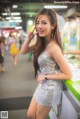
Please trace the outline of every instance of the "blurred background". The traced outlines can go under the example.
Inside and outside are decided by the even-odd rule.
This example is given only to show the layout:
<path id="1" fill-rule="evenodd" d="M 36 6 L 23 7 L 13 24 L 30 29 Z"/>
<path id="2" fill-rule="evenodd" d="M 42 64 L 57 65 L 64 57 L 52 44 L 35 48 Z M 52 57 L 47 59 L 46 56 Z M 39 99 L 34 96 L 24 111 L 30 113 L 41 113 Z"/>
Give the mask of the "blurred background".
<path id="1" fill-rule="evenodd" d="M 61 28 L 61 33 L 63 29 L 63 27 L 65 26 L 63 36 L 64 37 L 66 37 L 66 33 L 67 35 L 68 33 L 67 37 L 69 37 L 70 38 L 67 40 L 67 38 L 63 38 L 64 41 L 62 41 L 67 43 L 64 45 L 64 49 L 65 48 L 69 39 L 70 41 L 71 42 L 75 43 L 73 42 L 77 42 L 76 39 L 72 37 L 77 37 L 77 40 L 79 39 L 78 36 L 80 34 L 79 30 L 78 25 L 80 26 L 79 21 L 80 23 L 80 4 L 79 0 L 69 1 L 65 0 L 61 1 L 57 0 L 26 0 L 0 0 L 0 31 L 4 30 L 3 31 L 6 37 L 8 37 L 9 32 L 13 31 L 17 33 L 14 34 L 19 36 L 17 37 L 19 37 L 22 31 L 24 34 L 23 36 L 25 37 L 27 31 L 31 31 L 34 25 L 34 20 L 36 15 L 38 11 L 44 7 L 50 8 L 54 8 L 58 14 L 62 16 L 65 21 L 65 25 L 64 26 L 64 22 L 63 20 L 60 20 L 60 25 L 62 25 Z M 76 41 L 72 42 L 74 41 L 72 40 L 75 39 L 75 40 Z M 69 32 L 70 29 L 70 34 Z M 79 47 L 78 45 L 77 47 Z"/>
<path id="2" fill-rule="evenodd" d="M 31 53 L 29 53 L 24 56 L 19 53 L 21 52 L 18 53 L 17 58 L 18 61 L 15 63 L 13 58 L 11 54 L 10 53 L 10 44 L 11 46 L 13 40 L 10 35 L 11 33 L 14 40 L 16 42 L 16 46 L 19 52 L 20 50 L 22 45 L 27 38 L 27 33 L 33 30 L 35 17 L 36 16 L 38 11 L 43 8 L 50 8 L 55 9 L 55 10 L 57 14 L 59 27 L 62 39 L 63 50 L 65 51 L 69 51 L 80 50 L 80 1 L 78 0 L 51 0 L 0 0 L 0 38 L 3 34 L 5 40 L 4 51 L 3 58 L 4 56 L 4 68 L 1 72 L 1 68 L 0 71 L 0 111 L 8 111 L 9 119 L 26 119 L 26 112 L 28 108 L 31 98 L 35 89 L 37 85 L 37 83 L 34 77 L 34 72 L 32 60 L 33 58 Z M 77 89 L 78 93 L 75 92 L 75 95 L 79 93 L 78 100 L 79 100 L 78 104 L 80 108 L 80 62 L 80 58 L 77 60 L 74 55 L 70 55 L 65 55 L 65 56 L 68 60 L 72 69 L 78 68 L 77 69 L 75 73 L 74 72 L 75 75 L 71 82 L 69 82 L 69 86 L 71 85 L 70 89 L 75 89 L 71 91 L 73 92 L 76 91 Z M 75 79 L 78 83 L 75 85 L 74 81 Z M 71 117 L 69 118 L 65 117 L 68 119 L 71 119 Z M 72 87 L 75 86 L 76 86 L 77 87 Z M 35 41 L 34 39 L 33 42 Z M 67 84 L 68 86 L 68 81 Z M 71 114 L 66 114 L 69 115 Z M 77 119 L 79 118 L 74 118 Z"/>

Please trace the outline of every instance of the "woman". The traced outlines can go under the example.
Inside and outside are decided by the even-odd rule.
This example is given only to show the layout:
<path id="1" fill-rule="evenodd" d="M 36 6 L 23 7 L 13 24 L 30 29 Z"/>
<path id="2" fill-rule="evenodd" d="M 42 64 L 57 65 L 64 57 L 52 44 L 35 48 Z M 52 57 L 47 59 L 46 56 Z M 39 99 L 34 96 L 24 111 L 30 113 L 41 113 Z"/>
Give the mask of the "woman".
<path id="1" fill-rule="evenodd" d="M 4 53 L 5 41 L 6 38 L 5 38 L 3 33 L 2 32 L 0 39 L 0 63 L 1 67 L 0 71 L 3 72 L 5 71 L 4 64 Z"/>
<path id="2" fill-rule="evenodd" d="M 10 53 L 12 56 L 14 60 L 14 65 L 16 66 L 18 62 L 18 58 L 19 50 L 17 47 L 17 44 L 15 39 L 13 35 L 13 34 L 10 33 L 9 38 L 9 43 L 10 49 Z"/>
<path id="3" fill-rule="evenodd" d="M 21 52 L 23 54 L 25 54 L 31 51 L 33 52 L 34 63 L 35 73 L 36 78 L 39 83 L 37 88 L 34 94 L 29 107 L 27 114 L 28 119 L 47 119 L 48 113 L 50 112 L 52 105 L 56 105 L 60 104 L 61 99 L 62 87 L 62 80 L 64 80 L 71 79 L 72 77 L 71 71 L 68 65 L 68 64 L 64 58 L 62 51 L 62 47 L 61 40 L 58 28 L 57 19 L 55 11 L 51 9 L 47 9 L 43 8 L 36 17 L 35 22 L 35 27 L 33 31 L 28 35 L 28 38 L 24 43 L 22 47 Z M 37 39 L 35 44 L 31 46 L 30 43 L 34 36 L 35 35 L 37 35 Z M 34 31 L 36 28 L 36 33 L 34 33 Z"/>
<path id="4" fill-rule="evenodd" d="M 0 42 L 0 63 L 1 67 L 0 71 L 3 72 L 5 71 L 4 64 L 4 57 L 2 53 L 1 44 Z"/>

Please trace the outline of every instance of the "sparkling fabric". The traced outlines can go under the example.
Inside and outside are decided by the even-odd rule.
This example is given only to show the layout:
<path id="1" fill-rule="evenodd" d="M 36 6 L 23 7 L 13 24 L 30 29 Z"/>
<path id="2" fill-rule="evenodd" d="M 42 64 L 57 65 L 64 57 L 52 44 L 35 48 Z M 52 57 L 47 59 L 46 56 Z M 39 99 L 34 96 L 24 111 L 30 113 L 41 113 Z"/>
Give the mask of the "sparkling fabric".
<path id="1" fill-rule="evenodd" d="M 36 91 L 35 91 L 33 96 L 38 103 L 42 105 L 47 106 L 58 105 L 61 101 L 62 87 L 62 82 L 59 80 L 54 80 L 54 79 L 52 80 L 48 79 L 47 81 L 46 79 L 40 82 L 39 83 L 36 89 Z M 49 57 L 46 51 L 45 51 L 39 56 L 38 61 L 38 63 L 40 68 L 39 69 L 38 74 L 42 73 L 43 74 L 47 74 L 45 75 L 50 74 L 56 74 L 60 72 L 60 71 L 59 67 L 58 67 L 56 62 L 54 62 L 56 61 L 50 58 Z"/>

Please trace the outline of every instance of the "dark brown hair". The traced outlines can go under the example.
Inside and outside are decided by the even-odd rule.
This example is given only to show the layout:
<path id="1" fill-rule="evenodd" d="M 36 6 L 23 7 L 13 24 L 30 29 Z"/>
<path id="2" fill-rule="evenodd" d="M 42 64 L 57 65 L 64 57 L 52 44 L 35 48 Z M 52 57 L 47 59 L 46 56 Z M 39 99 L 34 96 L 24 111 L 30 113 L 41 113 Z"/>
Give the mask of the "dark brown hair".
<path id="1" fill-rule="evenodd" d="M 62 51 L 62 46 L 60 34 L 58 26 L 57 17 L 56 13 L 53 9 L 49 9 L 43 8 L 43 9 L 39 11 L 38 15 L 36 16 L 35 21 L 36 23 L 37 18 L 41 15 L 45 15 L 49 18 L 51 25 L 54 25 L 56 27 L 52 30 L 51 37 L 50 38 L 56 41 L 56 42 L 59 46 L 61 49 Z M 37 36 L 37 42 L 35 48 L 34 54 L 34 58 L 33 62 L 34 60 L 33 64 L 34 62 L 35 76 L 37 75 L 37 71 L 39 70 L 39 66 L 37 61 L 39 56 L 40 55 L 43 50 L 44 52 L 45 46 L 45 38 L 41 37 L 39 37 L 38 33 Z"/>

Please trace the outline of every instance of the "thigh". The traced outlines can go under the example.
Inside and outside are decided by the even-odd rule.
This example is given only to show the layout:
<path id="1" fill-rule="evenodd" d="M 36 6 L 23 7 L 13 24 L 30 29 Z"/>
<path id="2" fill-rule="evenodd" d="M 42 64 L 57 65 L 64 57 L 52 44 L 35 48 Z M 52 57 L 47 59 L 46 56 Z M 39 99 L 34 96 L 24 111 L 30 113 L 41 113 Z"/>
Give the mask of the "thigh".
<path id="1" fill-rule="evenodd" d="M 36 119 L 47 119 L 48 117 L 49 111 L 50 113 L 51 107 L 49 106 L 43 106 L 38 104 L 37 106 Z"/>
<path id="2" fill-rule="evenodd" d="M 36 116 L 37 107 L 37 103 L 35 99 L 33 97 L 32 99 L 27 112 L 27 116 L 35 118 Z"/>

